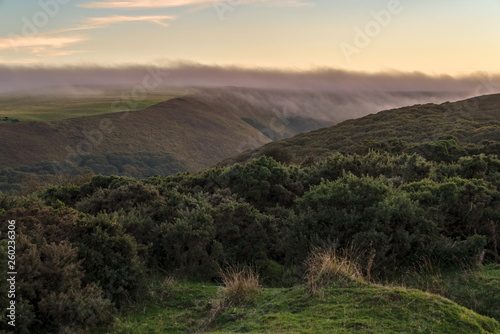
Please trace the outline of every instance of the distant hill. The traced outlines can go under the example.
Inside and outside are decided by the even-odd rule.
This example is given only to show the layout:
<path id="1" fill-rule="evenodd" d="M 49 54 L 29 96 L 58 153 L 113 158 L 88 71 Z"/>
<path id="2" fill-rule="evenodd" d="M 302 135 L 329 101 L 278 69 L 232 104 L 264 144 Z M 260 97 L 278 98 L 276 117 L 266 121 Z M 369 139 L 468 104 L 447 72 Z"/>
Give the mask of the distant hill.
<path id="1" fill-rule="evenodd" d="M 227 165 L 237 162 L 244 162 L 270 152 L 279 152 L 290 156 L 291 162 L 300 163 L 309 157 L 320 158 L 332 152 L 357 153 L 362 153 L 371 148 L 390 148 L 395 138 L 409 144 L 419 144 L 436 140 L 443 135 L 453 135 L 462 143 L 478 143 L 484 140 L 500 141 L 500 94 L 493 94 L 450 103 L 417 105 L 383 111 L 357 119 L 348 120 L 333 126 L 298 135 L 284 140 L 269 143 L 262 147 L 245 152 L 233 158 L 225 160 L 221 163 Z"/>
<path id="2" fill-rule="evenodd" d="M 8 115 L 0 119 L 0 190 L 13 190 L 28 177 L 44 180 L 56 174 L 76 174 L 87 168 L 96 174 L 113 175 L 123 175 L 141 178 L 153 175 L 168 175 L 189 170 L 195 172 L 246 151 L 253 150 L 273 141 L 282 140 L 299 134 L 333 125 L 349 119 L 363 116 L 380 108 L 420 101 L 441 101 L 454 94 L 430 92 L 341 92 L 276 90 L 233 87 L 214 88 L 176 88 L 164 93 L 165 101 L 134 111 L 116 112 L 115 109 L 133 106 L 122 100 L 107 96 L 104 90 L 96 90 L 100 93 L 93 102 L 91 93 L 74 99 L 74 104 L 68 96 L 50 97 L 40 103 L 40 97 L 23 99 L 19 97 L 0 99 L 0 114 Z M 144 103 L 152 104 L 156 100 L 161 99 L 162 93 L 156 91 Z M 120 101 L 114 109 L 114 101 Z M 106 102 L 110 111 L 106 114 Z M 366 130 L 360 127 L 359 134 Z"/>
<path id="3" fill-rule="evenodd" d="M 158 174 L 167 175 L 186 170 L 197 171 L 249 149 L 259 147 L 271 141 L 286 138 L 302 132 L 323 127 L 333 123 L 320 120 L 276 113 L 264 107 L 238 99 L 235 94 L 224 89 L 215 89 L 210 91 L 201 91 L 185 96 L 170 99 L 139 111 L 118 112 L 82 117 L 68 118 L 51 122 L 33 121 L 0 121 L 0 190 L 7 190 L 30 175 L 41 179 L 52 174 L 74 174 L 86 168 L 95 173 L 108 175 L 115 174 L 142 177 Z"/>

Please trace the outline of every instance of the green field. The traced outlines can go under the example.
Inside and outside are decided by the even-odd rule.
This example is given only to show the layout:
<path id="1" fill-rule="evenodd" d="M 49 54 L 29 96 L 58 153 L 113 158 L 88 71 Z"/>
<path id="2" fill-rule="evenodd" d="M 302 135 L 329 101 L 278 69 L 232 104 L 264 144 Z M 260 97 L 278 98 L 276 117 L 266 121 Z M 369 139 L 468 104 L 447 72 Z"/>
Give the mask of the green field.
<path id="1" fill-rule="evenodd" d="M 130 90 L 115 90 L 102 93 L 69 96 L 63 94 L 59 95 L 0 95 L 0 125 L 12 122 L 34 121 L 51 122 L 72 118 L 98 115 L 115 112 L 140 110 L 164 101 L 177 97 L 186 95 L 194 91 L 189 89 L 170 89 L 167 91 L 161 92 L 157 91 L 148 93 L 143 99 L 136 100 L 126 97 L 130 95 Z"/>
<path id="2" fill-rule="evenodd" d="M 351 283 L 346 286 L 339 286 L 334 283 L 322 289 L 320 294 L 310 295 L 306 287 L 299 285 L 289 288 L 263 288 L 260 294 L 254 301 L 242 306 L 228 307 L 214 315 L 214 310 L 206 305 L 217 305 L 218 287 L 213 284 L 193 283 L 171 280 L 167 280 L 168 284 L 162 284 L 158 278 L 150 287 L 149 294 L 154 301 L 135 305 L 128 313 L 117 316 L 111 328 L 102 329 L 100 333 L 191 333 L 195 332 L 216 333 L 413 333 L 500 333 L 500 327 L 498 322 L 477 313 L 441 296 L 414 289 L 359 283 Z M 489 267 L 485 271 L 489 284 L 499 285 L 500 281 L 500 270 Z M 467 297 L 462 295 L 460 302 L 467 303 L 481 296 L 472 294 Z M 463 284 L 462 289 L 474 290 L 474 284 Z M 456 275 L 465 279 L 471 275 L 457 272 Z M 458 286 L 455 294 L 461 294 Z M 475 276 L 483 275 L 478 272 Z"/>

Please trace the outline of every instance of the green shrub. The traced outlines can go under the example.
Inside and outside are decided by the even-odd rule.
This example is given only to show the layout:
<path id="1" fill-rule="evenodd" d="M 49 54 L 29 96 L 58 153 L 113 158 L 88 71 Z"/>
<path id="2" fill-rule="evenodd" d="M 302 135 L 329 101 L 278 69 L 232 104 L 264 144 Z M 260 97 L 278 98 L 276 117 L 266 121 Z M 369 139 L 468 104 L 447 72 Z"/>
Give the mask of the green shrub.
<path id="1" fill-rule="evenodd" d="M 175 271 L 180 274 L 196 278 L 210 278 L 216 276 L 218 263 L 222 258 L 223 251 L 222 246 L 215 240 L 216 234 L 216 227 L 210 212 L 210 208 L 202 198 L 195 198 L 187 195 L 185 206 L 179 209 L 179 217 L 175 218 L 171 221 L 167 221 L 162 223 L 154 229 L 154 234 L 158 237 L 154 243 L 152 252 L 159 266 L 166 270 Z"/>
<path id="2" fill-rule="evenodd" d="M 78 254 L 83 261 L 82 265 L 85 271 L 84 283 L 97 283 L 103 290 L 107 298 L 119 304 L 136 297 L 144 285 L 144 266 L 139 260 L 136 241 L 133 237 L 125 233 L 120 222 L 117 214 L 100 214 L 95 217 L 90 216 L 80 220 L 75 225 L 72 236 L 73 244 L 79 249 Z"/>

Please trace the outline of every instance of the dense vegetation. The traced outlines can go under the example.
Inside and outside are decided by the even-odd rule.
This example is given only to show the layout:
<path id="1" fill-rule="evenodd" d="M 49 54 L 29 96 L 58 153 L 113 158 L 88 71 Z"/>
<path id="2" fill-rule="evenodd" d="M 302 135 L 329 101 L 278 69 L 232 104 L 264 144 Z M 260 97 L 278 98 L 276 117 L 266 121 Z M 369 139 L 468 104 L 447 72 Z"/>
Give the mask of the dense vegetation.
<path id="1" fill-rule="evenodd" d="M 221 277 L 220 267 L 248 266 L 254 267 L 264 284 L 273 287 L 290 287 L 300 283 L 307 272 L 307 258 L 316 248 L 353 249 L 363 276 L 372 282 L 395 281 L 428 263 L 442 271 L 473 268 L 482 263 L 499 263 L 500 241 L 500 158 L 495 154 L 500 143 L 491 141 L 462 145 L 450 135 L 418 145 L 411 145 L 401 140 L 392 140 L 399 150 L 371 149 L 365 154 L 332 154 L 320 161 L 306 161 L 302 166 L 278 162 L 272 157 L 262 156 L 246 164 L 208 169 L 198 174 L 184 173 L 166 177 L 155 176 L 139 181 L 130 177 L 88 175 L 42 187 L 22 197 L 2 195 L 0 199 L 0 218 L 2 222 L 15 219 L 17 223 L 17 250 L 19 266 L 18 297 L 19 330 L 40 331 L 77 330 L 109 325 L 116 311 L 145 299 L 150 277 L 170 275 L 180 278 L 216 283 Z M 273 150 L 267 154 L 283 159 L 290 156 L 286 151 Z M 485 315 L 500 317 L 498 306 Z M 5 238 L 8 228 L 2 223 L 1 237 Z M 468 307 L 485 312 L 480 306 L 469 303 Z M 0 289 L 4 291 L 6 280 L 0 280 Z M 6 251 L 3 239 L 2 260 Z"/>

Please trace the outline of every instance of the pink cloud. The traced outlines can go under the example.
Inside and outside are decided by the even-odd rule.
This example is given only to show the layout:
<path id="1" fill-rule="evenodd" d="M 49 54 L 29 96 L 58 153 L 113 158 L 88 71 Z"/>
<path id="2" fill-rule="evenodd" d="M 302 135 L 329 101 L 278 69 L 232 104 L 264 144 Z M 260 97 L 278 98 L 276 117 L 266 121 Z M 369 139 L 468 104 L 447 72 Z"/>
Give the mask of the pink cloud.
<path id="1" fill-rule="evenodd" d="M 198 5 L 199 6 L 210 6 L 217 3 L 217 1 L 211 0 L 173 0 L 169 1 L 159 0 L 126 0 L 120 1 L 106 0 L 104 1 L 96 1 L 80 5 L 80 7 L 91 8 L 110 8 L 127 9 L 150 8 L 162 8 L 177 7 Z M 313 4 L 305 2 L 302 0 L 241 0 L 234 3 L 237 5 L 253 4 L 257 5 L 279 7 L 294 7 L 309 6 Z"/>

